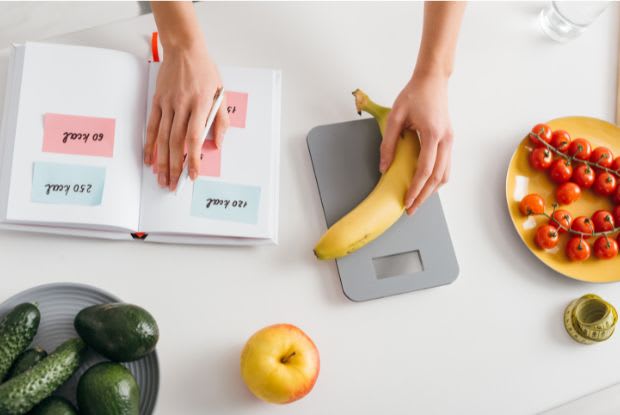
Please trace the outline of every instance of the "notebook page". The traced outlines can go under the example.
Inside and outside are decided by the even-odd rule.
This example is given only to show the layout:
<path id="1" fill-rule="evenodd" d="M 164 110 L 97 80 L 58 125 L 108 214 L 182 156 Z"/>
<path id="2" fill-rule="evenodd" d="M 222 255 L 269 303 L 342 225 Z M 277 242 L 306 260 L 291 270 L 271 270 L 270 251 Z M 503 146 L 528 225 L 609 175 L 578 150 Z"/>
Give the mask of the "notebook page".
<path id="1" fill-rule="evenodd" d="M 25 50 L 18 104 L 6 218 L 10 222 L 107 226 L 133 230 L 138 229 L 142 150 L 147 76 L 147 63 L 129 53 L 89 47 L 35 43 L 28 43 L 19 47 Z"/>
<path id="2" fill-rule="evenodd" d="M 2 118 L 0 130 L 0 219 L 5 220 L 6 216 L 12 159 L 14 140 L 8 137 L 14 137 L 19 93 L 19 88 L 21 84 L 21 80 L 23 61 L 24 48 L 10 48 L 10 54 L 8 67 L 7 71 L 5 96 L 2 103 L 3 107 Z"/>
<path id="3" fill-rule="evenodd" d="M 273 225 L 271 242 L 275 244 L 279 244 L 279 209 L 280 205 L 279 201 L 280 187 L 280 154 L 281 116 L 282 101 L 281 98 L 281 81 L 282 73 L 279 71 L 275 73 L 275 82 L 274 93 L 277 98 L 273 101 L 272 112 L 273 138 L 274 142 L 273 149 L 273 156 L 272 166 L 273 172 L 272 177 L 273 195 L 274 205 L 272 209 L 272 214 L 271 218 Z"/>
<path id="4" fill-rule="evenodd" d="M 143 167 L 140 231 L 150 233 L 221 236 L 274 239 L 277 203 L 276 179 L 279 150 L 279 125 L 275 126 L 274 110 L 280 107 L 273 102 L 280 100 L 279 90 L 280 72 L 272 70 L 229 67 L 222 67 L 221 72 L 226 98 L 226 106 L 232 122 L 219 152 L 209 139 L 204 147 L 199 178 L 194 182 L 188 181 L 180 192 L 176 194 L 158 186 L 156 177 L 151 168 Z M 149 111 L 159 64 L 151 63 L 147 110 Z"/>

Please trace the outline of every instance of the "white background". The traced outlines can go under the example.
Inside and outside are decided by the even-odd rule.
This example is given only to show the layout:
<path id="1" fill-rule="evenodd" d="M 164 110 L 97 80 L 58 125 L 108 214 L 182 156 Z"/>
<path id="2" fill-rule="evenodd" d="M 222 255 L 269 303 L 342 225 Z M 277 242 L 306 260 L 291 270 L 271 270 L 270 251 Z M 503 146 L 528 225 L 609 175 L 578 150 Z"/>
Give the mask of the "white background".
<path id="1" fill-rule="evenodd" d="M 13 43 L 20 43 L 26 41 L 32 41 L 73 31 L 82 30 L 114 21 L 130 18 L 139 15 L 145 11 L 139 2 L 133 1 L 117 2 L 113 7 L 103 1 L 75 2 L 71 1 L 55 2 L 0 2 L 0 48 L 8 47 Z"/>
<path id="2" fill-rule="evenodd" d="M 7 297 L 30 286 L 55 281 L 73 281 L 97 285 L 152 311 L 160 323 L 162 336 L 158 349 L 162 370 L 158 414 L 532 414 L 620 381 L 620 334 L 603 344 L 586 347 L 573 342 L 564 331 L 561 312 L 571 299 L 593 290 L 620 307 L 620 285 L 592 285 L 569 280 L 545 268 L 520 242 L 507 215 L 504 196 L 505 171 L 512 152 L 527 130 L 536 122 L 566 115 L 587 115 L 613 120 L 618 30 L 616 9 L 610 9 L 580 38 L 563 46 L 546 39 L 538 27 L 537 16 L 543 3 L 471 3 L 466 13 L 451 89 L 451 109 L 456 135 L 451 182 L 440 192 L 461 269 L 460 277 L 450 286 L 364 303 L 351 303 L 342 294 L 334 262 L 316 262 L 311 249 L 325 227 L 305 142 L 306 133 L 315 125 L 355 119 L 351 91 L 360 86 L 379 102 L 389 104 L 409 77 L 419 44 L 422 4 L 243 4 L 197 4 L 211 51 L 220 64 L 275 67 L 283 69 L 282 148 L 280 246 L 253 248 L 223 248 L 158 245 L 52 237 L 6 232 L 0 233 L 1 297 Z M 238 357 L 245 339 L 261 326 L 285 321 L 299 325 L 315 340 L 321 352 L 322 370 L 314 391 L 306 398 L 285 408 L 256 401 L 245 388 L 238 374 Z M 150 33 L 155 27 L 150 15 L 66 36 L 57 41 L 123 49 L 147 57 Z"/>

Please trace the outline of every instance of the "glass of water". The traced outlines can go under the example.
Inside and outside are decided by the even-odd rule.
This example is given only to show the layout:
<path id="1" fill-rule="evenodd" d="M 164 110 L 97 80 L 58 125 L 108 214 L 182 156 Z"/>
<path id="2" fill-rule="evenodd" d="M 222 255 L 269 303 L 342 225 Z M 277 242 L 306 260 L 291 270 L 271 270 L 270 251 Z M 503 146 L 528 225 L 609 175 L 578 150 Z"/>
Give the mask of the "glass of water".
<path id="1" fill-rule="evenodd" d="M 542 10 L 539 17 L 541 26 L 544 32 L 551 38 L 557 41 L 562 42 L 578 37 L 606 9 L 610 2 L 608 1 L 552 1 L 549 5 Z"/>

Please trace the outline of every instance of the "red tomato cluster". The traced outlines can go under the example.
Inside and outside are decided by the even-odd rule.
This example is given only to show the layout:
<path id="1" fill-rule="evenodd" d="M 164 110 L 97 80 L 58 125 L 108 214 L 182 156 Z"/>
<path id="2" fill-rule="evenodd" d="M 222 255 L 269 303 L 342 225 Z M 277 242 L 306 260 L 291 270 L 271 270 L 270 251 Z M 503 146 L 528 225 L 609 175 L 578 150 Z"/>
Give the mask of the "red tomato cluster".
<path id="1" fill-rule="evenodd" d="M 567 205 L 579 199 L 583 189 L 592 189 L 598 194 L 604 196 L 610 196 L 615 204 L 620 204 L 620 157 L 614 158 L 613 153 L 607 147 L 597 147 L 593 149 L 589 141 L 583 138 L 577 138 L 572 141 L 568 132 L 561 130 L 552 131 L 548 125 L 538 124 L 531 130 L 530 141 L 536 146 L 531 152 L 529 158 L 530 164 L 535 170 L 548 171 L 550 179 L 559 184 L 556 193 L 556 200 L 563 205 Z M 613 170 L 617 174 L 604 170 L 603 168 Z M 536 135 L 545 142 L 539 140 Z M 556 150 L 559 154 L 552 150 Z"/>
<path id="2" fill-rule="evenodd" d="M 562 205 L 567 205 L 579 199 L 583 189 L 592 189 L 599 195 L 610 196 L 616 207 L 611 211 L 599 210 L 593 214 L 591 218 L 584 216 L 574 217 L 565 209 L 554 209 L 547 224 L 539 226 L 535 235 L 535 242 L 541 249 L 552 249 L 558 245 L 560 234 L 566 233 L 571 237 L 566 246 L 566 254 L 572 261 L 583 261 L 588 259 L 593 252 L 595 257 L 602 259 L 610 259 L 618 256 L 620 235 L 611 236 L 620 230 L 620 156 L 614 159 L 612 151 L 604 147 L 592 148 L 591 144 L 584 138 L 571 139 L 570 134 L 562 130 L 553 131 L 546 124 L 538 124 L 531 131 L 530 140 L 535 147 L 530 154 L 530 164 L 535 170 L 548 171 L 551 180 L 559 184 L 556 190 L 556 201 Z M 544 215 L 544 201 L 539 194 L 529 194 L 522 199 L 519 208 L 523 215 Z M 594 235 L 596 239 L 591 247 L 587 240 Z"/>
<path id="3" fill-rule="evenodd" d="M 602 259 L 610 259 L 617 256 L 619 250 L 620 234 L 614 239 L 610 234 L 620 231 L 620 227 L 616 228 L 616 224 L 620 224 L 620 206 L 616 206 L 612 212 L 601 210 L 595 212 L 591 218 L 580 216 L 573 219 L 571 214 L 565 209 L 556 209 L 549 218 L 548 223 L 539 226 L 535 235 L 535 242 L 541 249 L 552 249 L 558 245 L 560 234 L 568 233 L 571 237 L 566 247 L 566 254 L 572 261 L 582 261 L 588 259 L 593 251 L 595 257 Z M 524 215 L 541 214 L 544 210 L 544 204 L 540 195 L 536 194 L 528 194 L 520 203 L 520 210 Z M 587 241 L 593 234 L 597 234 L 592 249 Z"/>

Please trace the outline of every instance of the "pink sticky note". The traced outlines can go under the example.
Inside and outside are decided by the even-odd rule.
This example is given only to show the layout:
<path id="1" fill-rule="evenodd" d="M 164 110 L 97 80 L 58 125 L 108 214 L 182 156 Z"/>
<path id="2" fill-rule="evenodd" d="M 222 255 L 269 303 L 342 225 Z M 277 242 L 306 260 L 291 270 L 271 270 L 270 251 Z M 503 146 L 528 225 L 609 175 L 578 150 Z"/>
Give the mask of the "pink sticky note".
<path id="1" fill-rule="evenodd" d="M 221 150 L 217 148 L 214 141 L 210 130 L 204 143 L 201 149 L 199 173 L 200 176 L 208 176 L 219 177 L 221 168 Z M 151 166 L 152 171 L 156 174 L 158 173 L 157 162 L 157 145 L 155 144 L 153 152 L 153 162 Z M 184 146 L 184 157 L 187 157 L 187 143 Z"/>
<path id="2" fill-rule="evenodd" d="M 115 125 L 115 119 L 95 117 L 46 113 L 44 116 L 44 129 L 43 146 L 42 150 L 45 152 L 86 155 L 109 157 L 113 156 Z"/>
<path id="3" fill-rule="evenodd" d="M 220 176 L 221 162 L 221 150 L 216 147 L 214 140 L 206 140 L 201 150 L 201 159 L 199 173 L 200 176 L 211 176 L 218 177 Z"/>
<path id="4" fill-rule="evenodd" d="M 229 117 L 231 127 L 245 128 L 246 124 L 247 105 L 248 99 L 248 94 L 246 93 L 229 91 L 225 91 L 226 107 Z"/>

